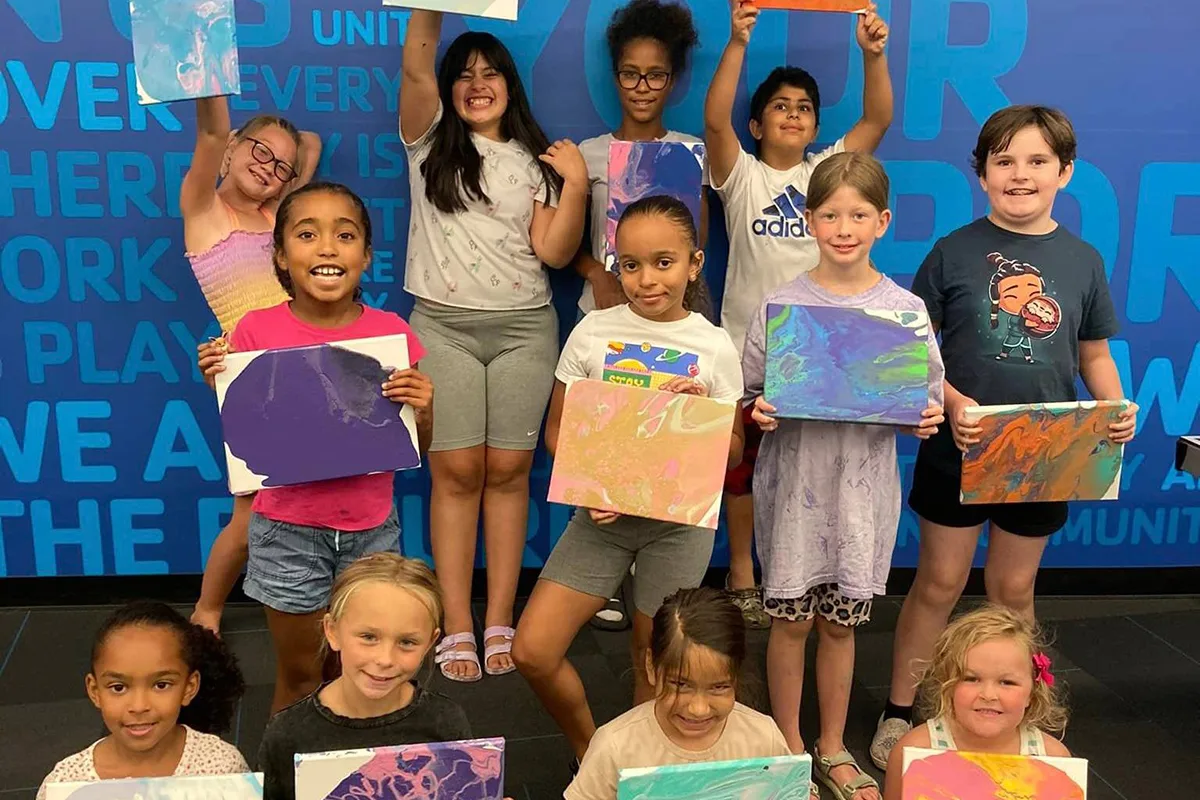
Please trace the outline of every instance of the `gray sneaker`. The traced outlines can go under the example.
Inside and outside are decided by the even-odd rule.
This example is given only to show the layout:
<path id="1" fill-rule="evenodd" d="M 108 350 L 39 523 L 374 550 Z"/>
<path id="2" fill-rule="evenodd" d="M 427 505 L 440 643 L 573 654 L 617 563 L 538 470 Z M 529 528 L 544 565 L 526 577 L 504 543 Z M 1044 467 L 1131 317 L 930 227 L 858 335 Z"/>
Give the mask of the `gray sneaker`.
<path id="1" fill-rule="evenodd" d="M 754 629 L 762 629 L 769 628 L 771 624 L 771 618 L 765 611 L 762 599 L 761 587 L 755 587 L 747 589 L 730 589 L 727 577 L 725 592 L 730 599 L 741 612 L 747 627 Z"/>
<path id="2" fill-rule="evenodd" d="M 897 718 L 885 718 L 881 715 L 869 749 L 871 760 L 880 770 L 886 771 L 890 754 L 900 739 L 913 729 L 912 722 Z"/>

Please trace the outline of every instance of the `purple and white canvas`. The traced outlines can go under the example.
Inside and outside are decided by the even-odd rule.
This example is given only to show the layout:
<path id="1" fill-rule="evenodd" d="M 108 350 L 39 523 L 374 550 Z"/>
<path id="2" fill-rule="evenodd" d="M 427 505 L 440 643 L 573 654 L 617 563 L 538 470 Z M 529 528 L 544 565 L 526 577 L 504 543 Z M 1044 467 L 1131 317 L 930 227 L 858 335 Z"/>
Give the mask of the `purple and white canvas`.
<path id="1" fill-rule="evenodd" d="M 397 404 L 382 395 L 382 384 L 392 370 L 410 367 L 406 336 L 392 335 L 301 347 L 228 354 L 225 360 L 226 370 L 217 376 L 216 385 L 231 493 L 245 494 L 268 488 L 367 474 L 416 468 L 421 465 L 417 444 L 415 412 L 410 406 Z"/>
<path id="2" fill-rule="evenodd" d="M 615 140 L 610 143 L 607 175 L 609 192 L 606 213 L 606 245 L 605 268 L 612 272 L 616 271 L 615 237 L 617 225 L 626 207 L 637 200 L 654 195 L 667 195 L 682 201 L 691 212 L 697 231 L 701 224 L 701 208 L 706 152 L 703 144 L 679 142 L 636 142 Z"/>

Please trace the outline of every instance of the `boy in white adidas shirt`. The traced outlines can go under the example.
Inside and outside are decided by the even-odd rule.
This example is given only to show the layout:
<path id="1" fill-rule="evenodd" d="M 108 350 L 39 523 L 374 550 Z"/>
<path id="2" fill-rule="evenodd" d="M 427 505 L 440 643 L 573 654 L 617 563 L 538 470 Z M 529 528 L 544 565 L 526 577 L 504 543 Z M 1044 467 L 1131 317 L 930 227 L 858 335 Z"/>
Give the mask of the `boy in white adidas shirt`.
<path id="1" fill-rule="evenodd" d="M 730 243 L 721 321 L 741 355 L 748 323 L 767 293 L 817 265 L 818 249 L 803 220 L 809 177 L 819 162 L 841 150 L 873 153 L 889 127 L 893 114 L 893 93 L 884 50 L 889 31 L 872 2 L 858 18 L 856 36 L 864 58 L 863 116 L 846 135 L 821 153 L 805 153 L 818 134 L 820 102 L 817 84 L 809 73 L 797 67 L 778 66 L 755 91 L 751 100 L 749 129 L 757 144 L 757 157 L 743 151 L 731 117 L 745 54 L 759 11 L 752 3 L 733 0 L 730 38 L 709 88 L 705 108 L 705 130 L 711 185 L 723 202 Z M 754 579 L 752 558 L 753 522 L 751 480 L 761 432 L 756 424 L 747 424 L 743 463 L 727 473 L 725 504 L 730 543 L 730 569 L 727 587 L 751 626 L 769 626 Z"/>

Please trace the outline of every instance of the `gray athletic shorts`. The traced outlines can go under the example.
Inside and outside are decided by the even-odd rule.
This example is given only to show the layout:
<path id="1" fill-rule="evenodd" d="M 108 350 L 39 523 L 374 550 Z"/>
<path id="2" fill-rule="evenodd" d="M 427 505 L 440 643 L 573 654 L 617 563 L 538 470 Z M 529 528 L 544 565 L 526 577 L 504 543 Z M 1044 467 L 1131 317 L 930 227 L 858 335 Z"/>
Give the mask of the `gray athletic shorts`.
<path id="1" fill-rule="evenodd" d="M 552 388 L 558 359 L 558 318 L 552 306 L 518 311 L 482 311 L 454 308 L 418 299 L 408 321 L 427 351 L 419 366 L 434 382 L 434 427 L 431 451 L 456 450 L 480 445 L 507 450 L 535 450 Z"/>
<path id="2" fill-rule="evenodd" d="M 644 615 L 653 617 L 666 597 L 683 588 L 693 588 L 700 585 L 710 562 L 714 544 L 714 531 L 704 528 L 623 516 L 606 525 L 599 525 L 592 521 L 587 509 L 578 509 L 545 563 L 540 578 L 598 598 L 614 598 L 631 566 L 636 563 L 633 578 L 634 606 Z"/>

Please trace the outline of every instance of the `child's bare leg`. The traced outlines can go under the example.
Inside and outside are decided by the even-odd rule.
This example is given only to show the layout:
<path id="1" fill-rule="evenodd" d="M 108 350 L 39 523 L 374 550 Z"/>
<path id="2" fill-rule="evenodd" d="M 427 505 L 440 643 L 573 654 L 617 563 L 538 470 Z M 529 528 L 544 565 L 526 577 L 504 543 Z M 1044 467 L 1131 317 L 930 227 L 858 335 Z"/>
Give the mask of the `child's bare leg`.
<path id="1" fill-rule="evenodd" d="M 191 621 L 218 633 L 225 602 L 246 565 L 248 556 L 248 527 L 254 495 L 234 496 L 233 513 L 229 522 L 214 541 L 204 573 L 200 597 L 191 616 Z"/>

